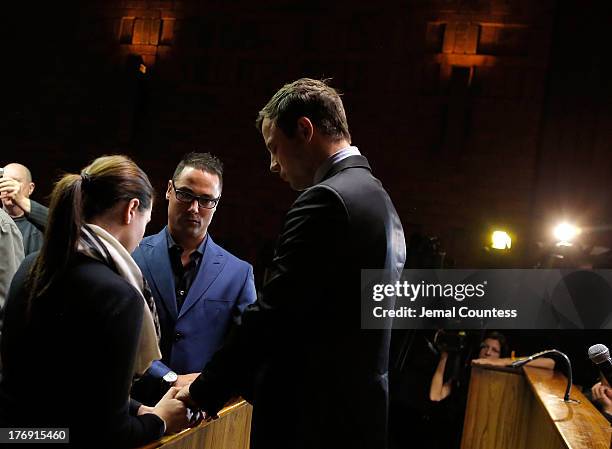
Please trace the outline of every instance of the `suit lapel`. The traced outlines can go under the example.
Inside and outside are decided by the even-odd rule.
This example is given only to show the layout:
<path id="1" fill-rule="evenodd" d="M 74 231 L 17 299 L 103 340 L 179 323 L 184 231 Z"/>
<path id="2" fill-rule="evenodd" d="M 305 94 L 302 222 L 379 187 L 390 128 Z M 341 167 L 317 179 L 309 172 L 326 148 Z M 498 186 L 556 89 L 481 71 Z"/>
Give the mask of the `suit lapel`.
<path id="1" fill-rule="evenodd" d="M 221 271 L 226 261 L 225 257 L 209 235 L 208 240 L 202 261 L 199 266 L 197 275 L 189 291 L 179 314 L 179 318 L 186 314 L 197 302 L 201 300 L 204 295 Z"/>
<path id="2" fill-rule="evenodd" d="M 175 285 L 173 273 L 170 262 L 167 244 L 165 227 L 158 235 L 152 249 L 151 256 L 148 260 L 148 262 L 152 276 L 151 277 L 155 286 L 158 291 L 164 305 L 171 316 L 176 319 L 178 314 L 177 309 L 175 290 Z"/>

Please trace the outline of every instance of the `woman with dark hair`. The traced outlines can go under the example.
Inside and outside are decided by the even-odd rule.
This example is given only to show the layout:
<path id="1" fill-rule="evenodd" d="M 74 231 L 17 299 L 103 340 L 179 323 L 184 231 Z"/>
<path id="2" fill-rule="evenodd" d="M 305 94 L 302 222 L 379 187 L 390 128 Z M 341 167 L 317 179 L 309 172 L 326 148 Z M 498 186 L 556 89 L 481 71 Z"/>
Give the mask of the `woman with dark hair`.
<path id="1" fill-rule="evenodd" d="M 464 381 L 465 379 L 460 379 L 450 378 L 445 381 L 444 376 L 449 355 L 447 351 L 441 351 L 439 362 L 432 378 L 430 390 L 430 400 L 436 402 L 446 399 L 451 393 L 453 389 L 453 384 Z M 479 345 L 477 359 L 485 359 L 488 361 L 496 359 L 506 355 L 507 351 L 507 346 L 505 336 L 499 332 L 493 331 L 486 334 Z M 473 357 L 472 355 L 465 363 L 467 367 Z"/>
<path id="2" fill-rule="evenodd" d="M 0 427 L 69 428 L 70 442 L 77 446 L 134 447 L 159 438 L 166 432 L 175 432 L 187 426 L 187 412 L 182 402 L 174 398 L 177 390 L 172 390 L 154 407 L 141 406 L 128 398 L 132 380 L 144 372 L 153 360 L 160 358 L 155 308 L 142 274 L 130 255 L 142 238 L 151 213 L 154 191 L 146 175 L 133 161 L 123 156 L 105 156 L 97 159 L 79 174 L 67 174 L 56 184 L 51 197 L 49 220 L 42 249 L 35 259 L 31 256 L 19 269 L 11 286 L 6 305 L 0 352 L 3 368 L 0 390 Z"/>

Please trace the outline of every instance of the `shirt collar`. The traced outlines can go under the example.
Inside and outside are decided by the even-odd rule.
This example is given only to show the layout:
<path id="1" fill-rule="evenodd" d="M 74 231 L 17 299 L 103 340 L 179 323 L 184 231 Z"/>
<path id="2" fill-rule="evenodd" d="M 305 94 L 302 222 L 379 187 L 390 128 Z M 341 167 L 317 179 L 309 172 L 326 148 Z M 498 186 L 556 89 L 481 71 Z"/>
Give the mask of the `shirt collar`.
<path id="1" fill-rule="evenodd" d="M 332 155 L 322 163 L 316 171 L 313 181 L 313 185 L 320 183 L 324 178 L 326 174 L 331 168 L 333 166 L 343 160 L 351 156 L 362 155 L 356 146 L 348 146 L 341 149 Z"/>
<path id="2" fill-rule="evenodd" d="M 205 237 L 200 244 L 195 250 L 192 256 L 196 255 L 199 257 L 203 256 L 208 240 L 208 232 Z M 174 247 L 183 248 L 179 244 L 175 242 L 166 226 L 165 232 L 166 230 L 167 246 L 170 251 Z"/>

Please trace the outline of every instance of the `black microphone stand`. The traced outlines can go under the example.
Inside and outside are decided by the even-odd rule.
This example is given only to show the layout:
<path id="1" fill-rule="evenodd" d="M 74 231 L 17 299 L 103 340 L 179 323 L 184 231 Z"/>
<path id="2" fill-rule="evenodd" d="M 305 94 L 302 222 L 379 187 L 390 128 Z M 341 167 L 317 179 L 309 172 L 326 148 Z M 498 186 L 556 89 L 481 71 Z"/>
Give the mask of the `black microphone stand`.
<path id="1" fill-rule="evenodd" d="M 534 354 L 524 359 L 518 360 L 514 362 L 509 366 L 514 367 L 521 367 L 533 360 L 549 355 L 556 355 L 565 361 L 565 365 L 567 369 L 567 378 L 568 380 L 564 397 L 565 402 L 570 402 L 570 390 L 573 383 L 573 379 L 572 372 L 571 363 L 567 355 L 560 351 L 555 349 L 551 349 L 540 352 Z"/>

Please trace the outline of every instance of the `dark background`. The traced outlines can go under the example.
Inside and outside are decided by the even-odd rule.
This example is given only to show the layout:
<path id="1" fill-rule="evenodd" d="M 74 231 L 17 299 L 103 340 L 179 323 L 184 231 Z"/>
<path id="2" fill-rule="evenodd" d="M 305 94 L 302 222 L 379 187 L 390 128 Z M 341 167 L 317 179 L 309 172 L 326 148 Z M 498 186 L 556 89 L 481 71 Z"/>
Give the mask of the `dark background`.
<path id="1" fill-rule="evenodd" d="M 38 187 L 33 198 L 44 202 L 60 172 L 77 170 L 102 153 L 128 153 L 150 176 L 160 195 L 148 233 L 157 232 L 165 222 L 164 188 L 182 154 L 191 150 L 212 151 L 226 163 L 224 194 L 210 231 L 216 241 L 258 266 L 278 233 L 284 215 L 296 194 L 268 171 L 269 158 L 254 122 L 257 112 L 282 84 L 303 76 L 328 77 L 343 93 L 353 141 L 368 158 L 396 205 L 408 236 L 415 231 L 440 237 L 440 243 L 458 267 L 482 267 L 487 235 L 493 226 L 503 226 L 514 234 L 515 265 L 531 265 L 534 243 L 545 238 L 553 222 L 565 216 L 592 230 L 581 237 L 589 244 L 608 245 L 612 131 L 610 33 L 611 7 L 604 1 L 473 0 L 360 2 L 356 1 L 250 2 L 239 0 L 180 1 L 109 1 L 24 3 L 3 15 L 8 38 L 3 45 L 4 88 L 0 108 L 0 165 L 16 160 L 30 167 Z M 145 75 L 138 71 L 140 61 L 147 67 Z"/>

